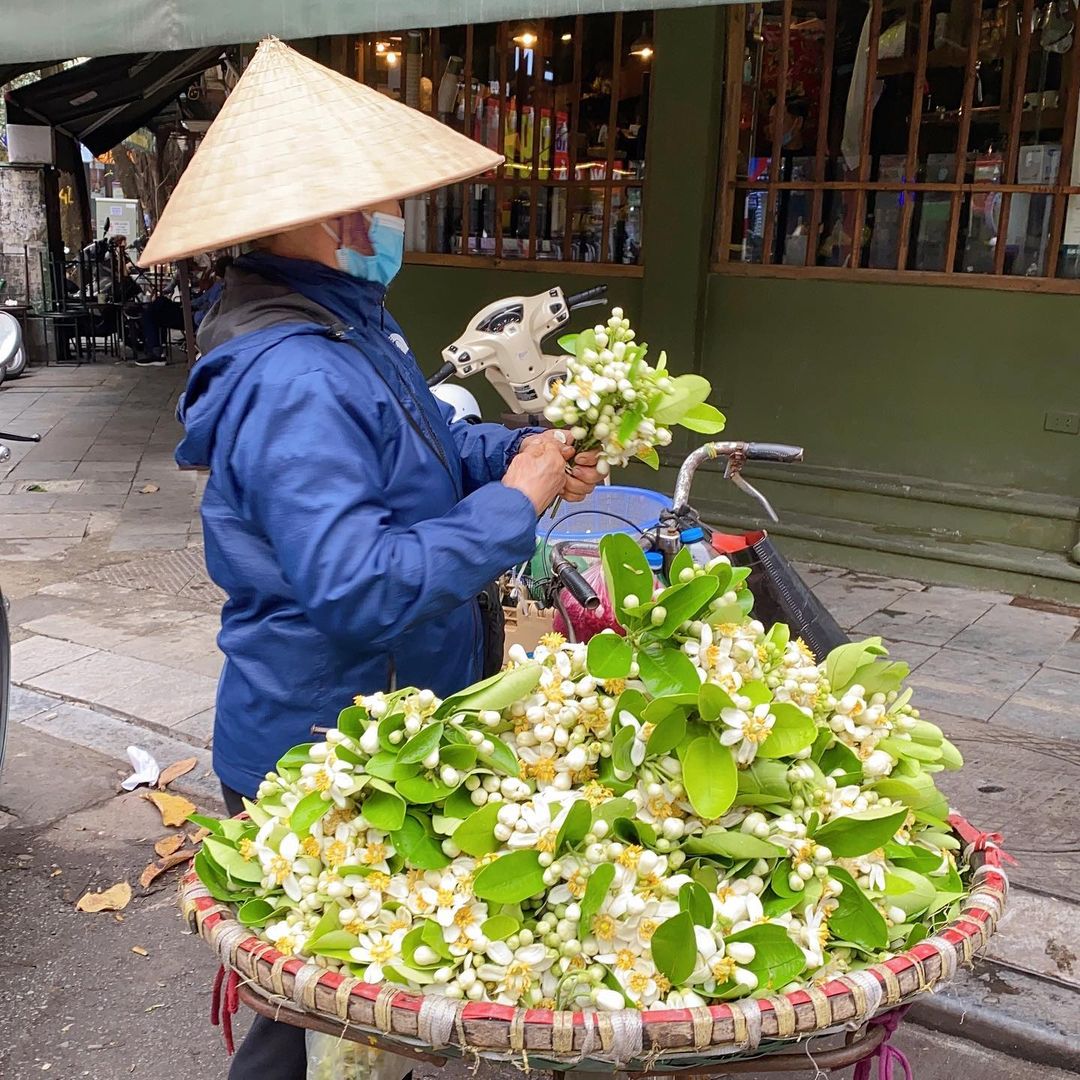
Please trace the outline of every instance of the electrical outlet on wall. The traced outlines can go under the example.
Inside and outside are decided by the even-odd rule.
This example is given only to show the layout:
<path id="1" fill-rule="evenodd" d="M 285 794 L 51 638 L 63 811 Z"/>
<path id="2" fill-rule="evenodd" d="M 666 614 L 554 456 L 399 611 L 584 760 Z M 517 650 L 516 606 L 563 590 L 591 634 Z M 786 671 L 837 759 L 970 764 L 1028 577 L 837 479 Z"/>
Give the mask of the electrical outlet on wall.
<path id="1" fill-rule="evenodd" d="M 1057 411 L 1047 411 L 1045 415 L 1044 424 L 1044 431 L 1072 434 L 1080 434 L 1080 414 Z"/>

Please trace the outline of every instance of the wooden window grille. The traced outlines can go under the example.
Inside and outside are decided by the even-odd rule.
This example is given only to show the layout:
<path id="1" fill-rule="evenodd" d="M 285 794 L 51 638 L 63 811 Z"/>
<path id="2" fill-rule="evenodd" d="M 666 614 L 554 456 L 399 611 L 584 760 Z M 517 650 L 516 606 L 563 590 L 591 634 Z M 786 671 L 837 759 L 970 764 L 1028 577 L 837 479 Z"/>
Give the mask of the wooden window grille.
<path id="1" fill-rule="evenodd" d="M 483 176 L 406 201 L 406 262 L 536 269 L 572 263 L 574 272 L 641 274 L 645 146 L 651 94 L 652 13 L 615 13 L 372 34 L 358 39 L 357 78 L 421 110 L 505 155 L 505 164 Z"/>
<path id="2" fill-rule="evenodd" d="M 1080 171 L 1074 168 L 1080 86 L 1080 8 L 1064 0 L 783 0 L 730 8 L 714 261 L 717 273 L 931 282 L 1062 292 L 1080 292 Z"/>

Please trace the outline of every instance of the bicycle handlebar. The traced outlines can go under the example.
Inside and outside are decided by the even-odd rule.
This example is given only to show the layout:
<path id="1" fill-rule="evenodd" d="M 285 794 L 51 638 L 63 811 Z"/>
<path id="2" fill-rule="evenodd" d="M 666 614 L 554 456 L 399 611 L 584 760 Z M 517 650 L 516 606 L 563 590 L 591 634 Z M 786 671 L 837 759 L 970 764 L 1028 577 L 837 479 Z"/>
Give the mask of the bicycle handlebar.
<path id="1" fill-rule="evenodd" d="M 706 443 L 694 451 L 685 459 L 679 471 L 675 486 L 672 504 L 676 511 L 688 506 L 690 490 L 695 473 L 702 462 L 722 457 L 729 459 L 757 460 L 790 463 L 801 461 L 803 457 L 803 448 L 786 444 L 731 441 Z"/>
<path id="2" fill-rule="evenodd" d="M 447 361 L 438 369 L 433 374 L 427 378 L 427 386 L 434 387 L 439 385 L 453 375 L 456 369 L 452 362 Z"/>

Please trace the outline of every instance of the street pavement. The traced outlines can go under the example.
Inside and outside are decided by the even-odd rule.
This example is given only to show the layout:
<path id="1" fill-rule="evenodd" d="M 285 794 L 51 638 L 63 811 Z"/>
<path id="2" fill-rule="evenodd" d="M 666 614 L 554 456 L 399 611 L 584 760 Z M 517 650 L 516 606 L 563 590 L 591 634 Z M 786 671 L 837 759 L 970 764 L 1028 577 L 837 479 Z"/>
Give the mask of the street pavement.
<path id="1" fill-rule="evenodd" d="M 225 1075 L 219 1044 L 206 1022 L 214 963 L 203 946 L 187 937 L 174 909 L 174 873 L 136 892 L 122 920 L 72 910 L 85 888 L 136 880 L 164 829 L 146 800 L 117 792 L 127 745 L 142 745 L 163 765 L 194 755 L 197 767 L 172 787 L 212 810 L 218 797 L 209 762 L 216 680 L 222 660 L 215 643 L 221 595 L 205 573 L 197 511 L 204 477 L 177 469 L 171 456 L 180 431 L 172 413 L 184 380 L 181 370 L 104 365 L 34 370 L 0 389 L 0 429 L 44 434 L 39 445 L 12 444 L 13 459 L 0 469 L 0 584 L 11 603 L 13 670 L 12 733 L 0 787 L 0 914 L 7 932 L 0 968 L 10 1006 L 0 1010 L 0 1076 L 199 1078 Z M 1055 1077 L 1059 1063 L 1079 1070 L 1080 962 L 1075 955 L 1080 896 L 1075 868 L 1080 835 L 1080 611 L 985 591 L 943 587 L 819 566 L 800 569 L 851 636 L 880 635 L 911 668 L 916 704 L 944 728 L 966 756 L 966 769 L 942 779 L 953 805 L 983 829 L 1001 831 L 1017 859 L 1010 910 L 985 962 L 919 1011 L 920 1022 L 946 1031 L 906 1024 L 899 1043 L 915 1055 L 918 1077 Z M 965 1030 L 989 1049 L 955 1038 Z"/>

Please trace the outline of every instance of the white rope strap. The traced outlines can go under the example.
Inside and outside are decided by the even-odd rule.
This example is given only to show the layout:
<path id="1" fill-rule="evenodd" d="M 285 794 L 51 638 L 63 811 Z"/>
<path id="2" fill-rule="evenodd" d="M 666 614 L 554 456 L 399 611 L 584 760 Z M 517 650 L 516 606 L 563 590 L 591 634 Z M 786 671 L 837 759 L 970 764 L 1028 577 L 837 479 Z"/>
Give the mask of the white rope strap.
<path id="1" fill-rule="evenodd" d="M 778 1037 L 785 1039 L 792 1037 L 796 1032 L 797 1019 L 795 1009 L 787 997 L 782 995 L 768 997 L 767 999 L 772 1006 L 776 1020 Z"/>
<path id="2" fill-rule="evenodd" d="M 272 988 L 275 994 L 280 997 L 286 997 L 283 976 L 283 971 L 285 964 L 292 958 L 284 955 L 281 955 L 273 962 L 270 973 L 270 979 Z"/>
<path id="3" fill-rule="evenodd" d="M 579 1060 L 586 1060 L 594 1051 L 597 1041 L 596 1014 L 592 1012 L 586 1012 L 582 1014 L 583 1028 L 583 1040 Z"/>
<path id="4" fill-rule="evenodd" d="M 756 1050 L 762 1039 L 762 1015 L 758 1002 L 754 999 L 743 999 L 729 1003 L 735 1025 L 735 1042 L 741 1049 Z"/>
<path id="5" fill-rule="evenodd" d="M 958 964 L 957 954 L 954 945 L 943 937 L 938 935 L 926 939 L 925 944 L 933 946 L 939 955 L 941 963 L 941 972 L 938 980 L 945 982 L 951 981 L 955 976 Z"/>
<path id="6" fill-rule="evenodd" d="M 824 1029 L 832 1025 L 832 1020 L 830 1000 L 827 994 L 819 987 L 811 985 L 806 987 L 805 991 L 814 1009 L 817 1029 Z"/>
<path id="7" fill-rule="evenodd" d="M 508 1036 L 510 1047 L 513 1051 L 523 1051 L 525 1047 L 525 1021 L 526 1013 L 524 1009 L 515 1009 L 510 1023 Z"/>
<path id="8" fill-rule="evenodd" d="M 973 886 L 977 888 L 982 884 L 984 879 L 990 875 L 994 875 L 1000 878 L 1000 885 L 996 886 L 1003 896 L 1007 896 L 1009 887 L 1008 877 L 1006 871 L 1001 867 L 997 867 L 984 863 L 974 870 L 972 877 Z"/>
<path id="9" fill-rule="evenodd" d="M 897 975 L 885 964 L 879 964 L 876 969 L 883 979 L 885 990 L 885 1001 L 887 1005 L 894 1005 L 899 1003 L 903 997 Z"/>
<path id="10" fill-rule="evenodd" d="M 228 966 L 234 966 L 235 953 L 240 943 L 251 936 L 250 930 L 239 923 L 231 923 L 223 926 L 214 939 L 213 945 L 221 961 Z"/>
<path id="11" fill-rule="evenodd" d="M 859 970 L 848 974 L 840 980 L 851 989 L 856 1005 L 856 1012 L 847 1025 L 849 1029 L 857 1029 L 878 1012 L 884 995 L 884 989 L 872 972 L 868 970 Z"/>
<path id="12" fill-rule="evenodd" d="M 316 987 L 325 970 L 312 964 L 306 964 L 294 975 L 293 1000 L 304 1009 L 311 1011 L 316 1010 Z"/>
<path id="13" fill-rule="evenodd" d="M 423 996 L 418 1016 L 418 1035 L 421 1042 L 435 1049 L 448 1045 L 454 1029 L 455 1021 L 460 1005 L 454 999 L 438 995 L 427 994 Z"/>
<path id="14" fill-rule="evenodd" d="M 335 993 L 335 1016 L 344 1021 L 349 1021 L 349 1009 L 352 989 L 362 981 L 354 977 L 343 977 Z"/>
<path id="15" fill-rule="evenodd" d="M 713 1016 L 710 1008 L 705 1006 L 691 1008 L 691 1013 L 693 1029 L 693 1045 L 695 1050 L 701 1050 L 711 1045 L 713 1029 Z"/>
<path id="16" fill-rule="evenodd" d="M 560 1055 L 567 1055 L 573 1052 L 574 1026 L 574 1015 L 572 1011 L 556 1010 L 552 1016 L 552 1047 L 554 1052 Z"/>
<path id="17" fill-rule="evenodd" d="M 384 985 L 380 989 L 374 1003 L 374 1023 L 382 1031 L 388 1033 L 392 1031 L 393 1016 L 392 1011 L 393 1001 L 401 991 L 397 987 L 390 985 Z"/>
<path id="18" fill-rule="evenodd" d="M 643 1032 L 641 1014 L 637 1010 L 623 1009 L 610 1014 L 612 1037 L 611 1045 L 606 1056 L 618 1067 L 627 1064 L 641 1056 L 643 1043 Z"/>

